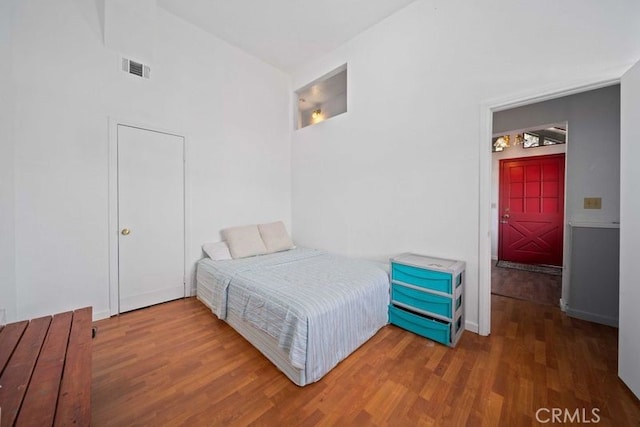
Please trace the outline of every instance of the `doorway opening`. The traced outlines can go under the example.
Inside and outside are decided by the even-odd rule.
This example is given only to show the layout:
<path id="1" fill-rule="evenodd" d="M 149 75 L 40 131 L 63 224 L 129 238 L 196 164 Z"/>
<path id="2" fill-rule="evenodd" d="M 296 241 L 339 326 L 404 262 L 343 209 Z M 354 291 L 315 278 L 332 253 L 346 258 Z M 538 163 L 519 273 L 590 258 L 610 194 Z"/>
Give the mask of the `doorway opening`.
<path id="1" fill-rule="evenodd" d="M 559 302 L 560 308 L 569 315 L 592 321 L 606 317 L 610 317 L 610 313 L 600 313 L 602 305 L 593 292 L 576 282 L 579 275 L 574 278 L 575 269 L 582 258 L 578 249 L 595 249 L 594 245 L 586 246 L 576 239 L 574 231 L 578 227 L 615 229 L 619 225 L 620 209 L 620 91 L 619 80 L 611 80 L 527 99 L 485 105 L 483 153 L 481 157 L 481 236 L 487 236 L 486 240 L 482 239 L 479 254 L 480 263 L 479 332 L 484 335 L 490 332 L 491 305 L 492 225 L 498 206 L 491 194 L 492 186 L 492 153 L 487 149 L 492 137 L 507 133 L 514 129 L 519 132 L 532 126 L 544 126 L 566 121 L 569 127 L 571 143 L 567 147 L 566 160 L 565 209 L 562 284 L 562 296 Z M 619 248 L 612 243 L 606 252 L 618 253 Z M 617 293 L 613 290 L 606 295 L 617 301 Z"/>
<path id="2" fill-rule="evenodd" d="M 493 137 L 492 144 L 492 188 L 491 197 L 492 217 L 491 240 L 491 290 L 493 294 L 555 306 L 559 306 L 562 292 L 562 276 L 565 212 L 565 158 L 567 138 L 567 122 L 561 122 L 537 127 L 513 129 Z"/>

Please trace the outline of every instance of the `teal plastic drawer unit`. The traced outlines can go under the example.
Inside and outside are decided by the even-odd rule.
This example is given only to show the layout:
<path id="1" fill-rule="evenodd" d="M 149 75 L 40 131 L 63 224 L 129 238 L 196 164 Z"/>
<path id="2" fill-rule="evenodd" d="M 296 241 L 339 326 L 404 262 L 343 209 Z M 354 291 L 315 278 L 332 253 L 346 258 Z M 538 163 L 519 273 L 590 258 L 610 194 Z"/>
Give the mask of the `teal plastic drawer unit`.
<path id="1" fill-rule="evenodd" d="M 418 310 L 437 314 L 443 317 L 451 319 L 452 308 L 452 299 L 447 297 L 426 292 L 398 284 L 391 287 L 391 299 L 396 305 L 418 309 Z"/>
<path id="2" fill-rule="evenodd" d="M 452 291 L 452 278 L 450 274 L 433 271 L 406 265 L 392 263 L 392 277 L 397 281 L 422 287 L 450 294 Z"/>
<path id="3" fill-rule="evenodd" d="M 391 305 L 389 307 L 389 316 L 390 322 L 402 328 L 422 336 L 442 343 L 446 343 L 450 342 L 451 334 L 451 325 L 452 324 L 423 315 L 417 314 L 402 308 Z"/>
<path id="4" fill-rule="evenodd" d="M 389 307 L 389 319 L 391 323 L 422 336 L 450 346 L 455 346 L 464 329 L 464 296 L 465 262 L 431 257 L 410 253 L 405 253 L 391 259 L 391 303 Z"/>

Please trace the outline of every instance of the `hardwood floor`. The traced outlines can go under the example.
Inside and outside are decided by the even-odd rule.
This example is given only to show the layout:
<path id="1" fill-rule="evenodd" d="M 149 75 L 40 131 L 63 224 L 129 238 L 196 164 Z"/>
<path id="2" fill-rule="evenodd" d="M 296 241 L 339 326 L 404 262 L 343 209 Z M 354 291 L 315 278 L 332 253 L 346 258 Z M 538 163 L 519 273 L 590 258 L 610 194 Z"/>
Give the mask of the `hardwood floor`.
<path id="1" fill-rule="evenodd" d="M 484 338 L 466 331 L 454 350 L 392 326 L 387 326 L 318 382 L 302 388 L 293 384 L 253 347 L 193 297 L 167 303 L 97 322 L 98 332 L 93 345 L 92 424 L 96 426 L 153 425 L 225 426 L 232 425 L 297 426 L 318 425 L 374 425 L 517 426 L 536 425 L 536 410 L 542 421 L 550 419 L 552 407 L 580 412 L 593 421 L 593 409 L 600 419 L 599 426 L 640 426 L 640 403 L 617 377 L 617 329 L 567 317 L 557 308 L 493 295 L 492 335 Z"/>
<path id="2" fill-rule="evenodd" d="M 562 287 L 562 277 L 548 274 L 507 268 L 497 267 L 492 264 L 491 275 L 491 283 L 492 293 L 495 294 L 548 305 L 559 306 L 559 301 L 561 297 Z"/>

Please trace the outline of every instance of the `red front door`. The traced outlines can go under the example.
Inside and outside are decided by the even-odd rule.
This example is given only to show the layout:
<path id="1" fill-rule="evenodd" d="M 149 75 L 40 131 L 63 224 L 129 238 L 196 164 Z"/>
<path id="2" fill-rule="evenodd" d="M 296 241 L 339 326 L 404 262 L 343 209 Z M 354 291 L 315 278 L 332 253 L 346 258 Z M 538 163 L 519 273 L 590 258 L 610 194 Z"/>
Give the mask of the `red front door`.
<path id="1" fill-rule="evenodd" d="M 531 264 L 562 265 L 563 249 L 564 199 L 564 182 L 565 154 L 501 160 L 500 165 L 499 208 L 499 239 L 498 256 L 500 260 Z"/>

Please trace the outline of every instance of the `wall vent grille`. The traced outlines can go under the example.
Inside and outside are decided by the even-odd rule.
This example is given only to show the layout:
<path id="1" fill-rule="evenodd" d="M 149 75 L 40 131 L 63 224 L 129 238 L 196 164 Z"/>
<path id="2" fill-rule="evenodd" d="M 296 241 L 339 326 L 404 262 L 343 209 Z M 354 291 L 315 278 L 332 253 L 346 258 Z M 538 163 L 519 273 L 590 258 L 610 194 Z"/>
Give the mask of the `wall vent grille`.
<path id="1" fill-rule="evenodd" d="M 122 58 L 122 70 L 130 74 L 149 79 L 150 75 L 150 67 L 141 63 L 126 58 Z"/>

